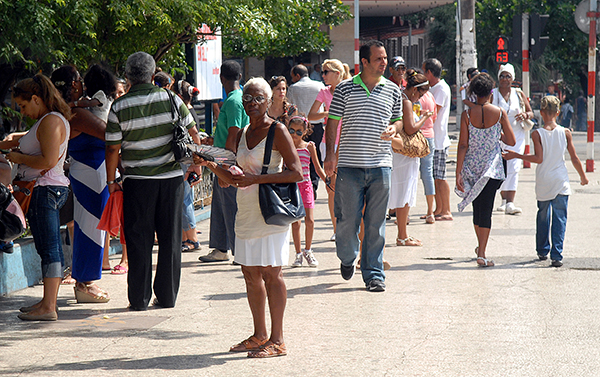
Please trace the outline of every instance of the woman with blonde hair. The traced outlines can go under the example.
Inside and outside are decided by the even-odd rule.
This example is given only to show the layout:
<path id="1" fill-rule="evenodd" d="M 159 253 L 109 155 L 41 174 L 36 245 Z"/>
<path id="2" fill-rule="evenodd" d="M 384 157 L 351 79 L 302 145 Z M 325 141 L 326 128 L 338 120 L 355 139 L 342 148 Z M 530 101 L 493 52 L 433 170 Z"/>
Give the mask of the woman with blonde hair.
<path id="1" fill-rule="evenodd" d="M 329 117 L 328 112 L 333 96 L 334 91 L 337 85 L 342 81 L 351 77 L 348 65 L 336 59 L 328 59 L 323 62 L 321 73 L 326 87 L 319 92 L 311 108 L 307 119 L 313 121 Z M 334 213 L 334 205 L 335 175 L 328 184 L 327 182 L 328 203 L 330 215 L 333 224 L 334 232 L 330 240 L 335 242 L 335 237 L 336 225 Z M 339 140 L 342 124 L 342 119 L 338 123 L 338 128 L 335 146 L 336 152 Z M 325 149 L 320 151 L 323 161 L 325 158 Z M 325 132 L 321 144 L 323 149 L 325 146 Z M 325 124 L 328 122 L 325 119 Z"/>
<path id="2" fill-rule="evenodd" d="M 20 108 L 21 114 L 37 121 L 28 132 L 14 133 L 7 136 L 0 144 L 0 148 L 5 149 L 17 148 L 6 155 L 7 159 L 18 166 L 16 180 L 25 181 L 35 181 L 27 214 L 36 249 L 41 258 L 41 267 L 44 287 L 42 300 L 33 305 L 20 308 L 19 319 L 34 321 L 54 321 L 58 319 L 57 296 L 63 273 L 64 259 L 61 240 L 59 211 L 67 199 L 69 181 L 62 171 L 70 133 L 69 121 L 72 116 L 70 109 L 50 80 L 42 74 L 36 74 L 33 78 L 21 80 L 13 88 L 13 100 Z"/>

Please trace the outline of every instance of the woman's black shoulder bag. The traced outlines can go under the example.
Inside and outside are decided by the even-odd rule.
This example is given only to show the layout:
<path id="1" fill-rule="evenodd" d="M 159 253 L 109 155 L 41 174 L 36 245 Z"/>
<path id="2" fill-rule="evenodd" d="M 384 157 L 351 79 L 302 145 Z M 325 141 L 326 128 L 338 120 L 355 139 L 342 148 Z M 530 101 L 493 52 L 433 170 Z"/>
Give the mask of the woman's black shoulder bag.
<path id="1" fill-rule="evenodd" d="M 301 219 L 306 216 L 302 200 L 297 184 L 293 182 L 291 183 L 268 183 L 259 185 L 259 202 L 262 214 L 266 223 L 270 225 L 274 225 L 285 226 Z M 262 170 L 261 174 L 266 174 L 270 163 L 275 130 L 277 122 L 273 122 L 270 127 L 267 136 Z"/>

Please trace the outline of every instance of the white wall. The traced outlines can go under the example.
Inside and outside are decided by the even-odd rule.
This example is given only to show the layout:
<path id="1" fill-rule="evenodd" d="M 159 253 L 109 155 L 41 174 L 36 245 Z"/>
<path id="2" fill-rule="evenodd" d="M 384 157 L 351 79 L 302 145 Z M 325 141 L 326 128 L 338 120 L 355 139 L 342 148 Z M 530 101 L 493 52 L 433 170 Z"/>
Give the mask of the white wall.
<path id="1" fill-rule="evenodd" d="M 329 54 L 330 58 L 337 59 L 349 65 L 352 70 L 354 67 L 354 19 L 351 19 L 338 26 L 331 29 L 329 33 L 332 44 L 332 49 Z"/>

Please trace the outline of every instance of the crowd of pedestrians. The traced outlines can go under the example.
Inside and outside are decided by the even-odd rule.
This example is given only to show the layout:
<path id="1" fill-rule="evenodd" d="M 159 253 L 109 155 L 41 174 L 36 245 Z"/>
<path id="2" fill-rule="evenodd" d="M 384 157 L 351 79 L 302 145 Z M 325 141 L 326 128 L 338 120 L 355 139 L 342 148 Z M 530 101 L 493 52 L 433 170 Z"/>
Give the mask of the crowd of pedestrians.
<path id="1" fill-rule="evenodd" d="M 450 142 L 448 135 L 451 94 L 440 60 L 428 59 L 418 68 L 409 68 L 401 56 L 389 58 L 382 42 L 373 39 L 360 46 L 361 72 L 351 77 L 349 66 L 334 58 L 315 64 L 312 75 L 303 63 L 291 68 L 291 86 L 283 76 L 250 78 L 242 87 L 242 66 L 231 59 L 221 65 L 220 76 L 225 96 L 212 137 L 202 140 L 196 127 L 200 121 L 190 102 L 197 91 L 190 84 L 158 69 L 153 57 L 142 51 L 127 58 L 124 83 L 100 65 L 92 66 L 83 79 L 74 66 L 62 66 L 52 73 L 51 80 L 40 73 L 13 86 L 13 98 L 22 114 L 37 121 L 28 132 L 13 133 L 0 142 L 0 148 L 12 150 L 1 163 L 18 165 L 16 180 L 35 181 L 27 216 L 42 265 L 45 292 L 41 301 L 21 309 L 21 320 L 57 320 L 56 299 L 64 271 L 59 212 L 68 199 L 69 186 L 73 193 L 73 262 L 71 271 L 77 302 L 107 303 L 109 294 L 96 285 L 106 265 L 107 232 L 97 228 L 110 195 L 122 195 L 123 219 L 121 237 L 126 238 L 127 252 L 112 273 L 127 273 L 129 309 L 146 310 L 150 304 L 167 309 L 176 305 L 181 273 L 181 252 L 199 250 L 191 186 L 203 167 L 214 173 L 208 253 L 198 258 L 203 263 L 230 261 L 241 266 L 254 326 L 254 334 L 229 349 L 259 358 L 286 355 L 283 322 L 287 294 L 282 268 L 290 261 L 290 233 L 294 242 L 293 267 L 320 265 L 312 248 L 316 192 L 320 180 L 326 183 L 332 230 L 342 278 L 349 281 L 359 268 L 367 291 L 385 292 L 385 271 L 390 266 L 383 258 L 388 211 L 396 216 L 396 246 L 423 246 L 422 241 L 407 232 L 410 208 L 416 206 L 419 174 L 424 187 L 427 211 L 421 218 L 428 224 L 453 220 L 446 169 Z M 573 147 L 570 131 L 556 124 L 561 102 L 553 95 L 542 99 L 543 127 L 533 132 L 534 155 L 524 155 L 525 121 L 534 116 L 528 101 L 520 90 L 513 88 L 514 68 L 508 63 L 498 71 L 498 86 L 492 76 L 471 68 L 462 98 L 468 109 L 461 115 L 455 191 L 462 199 L 457 210 L 461 211 L 472 203 L 478 267 L 495 266 L 486 255 L 496 192 L 501 190 L 503 212 L 515 215 L 522 211 L 514 205 L 521 159 L 537 163 L 536 190 L 538 205 L 536 248 L 539 259 L 550 257 L 555 268 L 562 265 L 562 243 L 565 231 L 567 200 L 571 193 L 563 155 L 567 150 L 583 184 L 588 182 Z M 258 201 L 259 184 L 297 182 L 306 212 L 304 246 L 301 241 L 301 220 L 287 226 L 266 224 Z M 234 168 L 195 155 L 193 165 L 176 163 L 171 146 L 173 105 L 194 142 L 232 151 L 238 157 Z M 430 152 L 418 157 L 401 154 L 405 142 L 400 133 L 412 136 L 421 133 Z M 158 243 L 158 257 L 153 282 L 152 249 Z M 271 331 L 266 328 L 266 301 L 271 318 Z M 68 155 L 70 166 L 68 178 L 63 167 Z M 384 76 L 389 66 L 390 78 Z"/>

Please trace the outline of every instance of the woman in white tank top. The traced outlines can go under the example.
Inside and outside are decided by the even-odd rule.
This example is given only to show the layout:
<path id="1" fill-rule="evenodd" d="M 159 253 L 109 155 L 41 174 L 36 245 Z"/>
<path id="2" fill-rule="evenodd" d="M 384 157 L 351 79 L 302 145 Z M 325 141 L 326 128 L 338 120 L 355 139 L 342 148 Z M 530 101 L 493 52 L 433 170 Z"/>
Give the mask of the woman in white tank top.
<path id="1" fill-rule="evenodd" d="M 69 181 L 63 174 L 63 165 L 70 132 L 69 120 L 71 116 L 70 108 L 62 98 L 50 80 L 41 74 L 37 74 L 31 79 L 25 79 L 16 84 L 13 89 L 13 99 L 20 107 L 22 115 L 38 120 L 28 132 L 11 134 L 4 141 L 0 142 L 0 148 L 14 150 L 7 154 L 7 160 L 19 165 L 16 179 L 28 181 L 36 180 L 27 216 L 37 251 L 41 258 L 44 293 L 41 301 L 33 305 L 21 308 L 19 316 L 22 320 L 45 321 L 54 321 L 58 319 L 57 296 L 63 273 L 64 258 L 61 244 L 59 211 L 66 201 Z"/>

